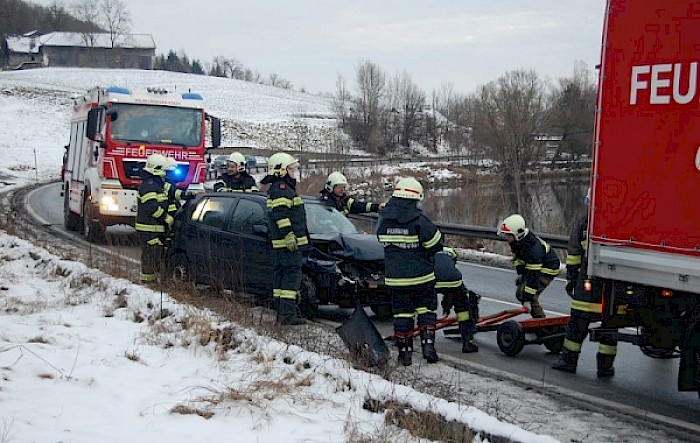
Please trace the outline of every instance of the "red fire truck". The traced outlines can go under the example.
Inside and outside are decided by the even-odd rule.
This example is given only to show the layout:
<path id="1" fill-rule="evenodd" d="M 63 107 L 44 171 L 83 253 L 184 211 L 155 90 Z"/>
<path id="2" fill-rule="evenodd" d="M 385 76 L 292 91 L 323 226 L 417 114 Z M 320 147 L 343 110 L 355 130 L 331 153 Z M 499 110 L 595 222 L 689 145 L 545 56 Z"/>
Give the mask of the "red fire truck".
<path id="1" fill-rule="evenodd" d="M 604 30 L 599 85 L 589 213 L 588 249 L 588 271 L 593 287 L 603 290 L 603 325 L 590 331 L 593 340 L 608 336 L 640 346 L 647 355 L 659 358 L 681 357 L 677 388 L 682 391 L 700 391 L 700 205 L 696 200 L 700 191 L 700 92 L 698 85 L 700 54 L 700 1 L 676 0 L 609 0 Z"/>
<path id="2" fill-rule="evenodd" d="M 95 87 L 74 101 L 71 119 L 70 139 L 64 158 L 62 185 L 64 201 L 64 224 L 68 230 L 81 230 L 88 241 L 95 242 L 103 239 L 106 226 L 119 224 L 134 225 L 137 208 L 137 191 L 141 182 L 140 171 L 149 155 L 156 152 L 172 157 L 178 161 L 177 171 L 182 177 L 181 186 L 194 190 L 203 189 L 207 171 L 205 139 L 206 128 L 210 127 L 210 140 L 213 148 L 220 145 L 220 120 L 205 113 L 201 94 L 173 92 L 160 88 L 149 88 L 145 90 L 131 90 L 121 87 Z"/>

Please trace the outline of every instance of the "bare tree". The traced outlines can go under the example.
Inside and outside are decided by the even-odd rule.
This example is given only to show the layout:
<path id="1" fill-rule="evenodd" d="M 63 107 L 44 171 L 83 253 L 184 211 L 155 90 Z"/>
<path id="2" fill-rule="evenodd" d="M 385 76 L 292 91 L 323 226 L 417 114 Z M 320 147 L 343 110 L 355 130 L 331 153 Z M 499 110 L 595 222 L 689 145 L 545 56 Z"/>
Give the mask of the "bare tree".
<path id="1" fill-rule="evenodd" d="M 345 129 L 349 110 L 352 98 L 350 93 L 347 87 L 346 82 L 342 74 L 338 73 L 336 81 L 336 94 L 332 103 L 332 108 L 335 115 L 338 120 L 342 129 Z"/>
<path id="2" fill-rule="evenodd" d="M 513 191 L 515 196 L 514 202 L 515 210 L 521 213 L 526 209 L 524 198 L 523 173 L 530 162 L 536 159 L 539 153 L 539 147 L 535 140 L 536 135 L 547 133 L 546 94 L 546 86 L 534 71 L 516 70 L 507 73 L 496 81 L 483 86 L 479 92 L 477 107 L 477 123 L 474 129 L 476 137 L 487 147 L 492 157 L 499 163 L 504 176 L 506 187 Z"/>
<path id="3" fill-rule="evenodd" d="M 76 2 L 71 5 L 71 10 L 75 16 L 86 24 L 86 28 L 80 32 L 81 37 L 88 50 L 90 61 L 94 63 L 94 49 L 98 35 L 100 31 L 99 23 L 100 19 L 100 0 L 76 0 Z"/>
<path id="4" fill-rule="evenodd" d="M 124 37 L 130 32 L 131 22 L 131 17 L 123 0 L 101 0 L 99 4 L 100 19 L 102 25 L 107 31 L 109 35 L 112 49 L 117 47 L 117 41 L 120 37 Z"/>
<path id="5" fill-rule="evenodd" d="M 405 70 L 401 75 L 397 74 L 390 82 L 390 91 L 392 91 L 392 107 L 400 117 L 400 143 L 406 147 L 410 146 L 410 142 L 415 138 L 417 129 L 421 124 L 421 112 L 425 106 L 426 94 L 413 82 L 409 73 Z"/>
<path id="6" fill-rule="evenodd" d="M 386 82 L 386 78 L 379 66 L 368 60 L 365 60 L 360 62 L 356 68 L 356 83 L 357 93 L 356 104 L 357 112 L 361 120 L 361 131 L 357 134 L 358 140 L 364 144 L 370 152 L 378 152 L 382 154 L 383 146 L 380 128 L 380 104 L 385 92 Z"/>
<path id="7" fill-rule="evenodd" d="M 551 118 L 554 129 L 562 135 L 562 140 L 556 153 L 563 152 L 571 154 L 575 159 L 584 154 L 590 154 L 595 116 L 596 88 L 593 76 L 585 63 L 580 61 L 575 64 L 572 77 L 559 79 L 558 87 L 554 89 L 552 98 L 553 104 L 551 111 Z"/>

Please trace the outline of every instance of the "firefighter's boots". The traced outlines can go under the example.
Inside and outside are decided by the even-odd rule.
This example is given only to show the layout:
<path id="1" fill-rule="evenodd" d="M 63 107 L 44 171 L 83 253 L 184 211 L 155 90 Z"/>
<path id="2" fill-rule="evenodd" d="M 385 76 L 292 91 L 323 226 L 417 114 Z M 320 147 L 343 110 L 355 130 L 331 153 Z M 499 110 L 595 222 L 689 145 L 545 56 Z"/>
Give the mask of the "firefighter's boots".
<path id="1" fill-rule="evenodd" d="M 413 341 L 413 336 L 411 335 L 401 336 L 397 335 L 396 343 L 399 349 L 398 362 L 399 363 L 404 366 L 410 366 L 412 363 Z"/>
<path id="2" fill-rule="evenodd" d="M 439 358 L 435 349 L 434 343 L 435 341 L 435 326 L 423 326 L 420 331 L 421 342 L 422 352 L 424 359 L 426 359 L 428 363 L 435 363 L 439 361 Z"/>
<path id="3" fill-rule="evenodd" d="M 597 364 L 597 378 L 606 378 L 614 376 L 615 372 L 613 364 L 615 357 L 614 355 L 610 355 L 599 353 L 598 352 L 596 356 Z"/>
<path id="4" fill-rule="evenodd" d="M 572 351 L 568 349 L 563 349 L 560 357 L 559 361 L 552 364 L 552 368 L 563 372 L 572 373 L 576 373 L 578 361 L 580 354 Z"/>
<path id="5" fill-rule="evenodd" d="M 476 326 L 473 320 L 469 320 L 467 321 L 459 322 L 459 330 L 461 338 L 462 344 L 462 353 L 471 353 L 478 352 L 478 347 L 474 340 L 474 335 Z"/>

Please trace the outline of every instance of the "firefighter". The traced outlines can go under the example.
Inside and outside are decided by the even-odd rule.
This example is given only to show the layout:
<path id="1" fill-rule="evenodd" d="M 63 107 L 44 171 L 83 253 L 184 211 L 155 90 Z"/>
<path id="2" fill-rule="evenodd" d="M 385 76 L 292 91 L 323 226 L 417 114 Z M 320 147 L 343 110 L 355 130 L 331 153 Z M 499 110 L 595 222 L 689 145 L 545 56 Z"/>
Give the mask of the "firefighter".
<path id="1" fill-rule="evenodd" d="M 174 221 L 173 217 L 168 212 L 168 194 L 164 183 L 166 159 L 162 154 L 151 154 L 147 159 L 145 166 L 141 169 L 142 182 L 138 190 L 138 204 L 135 228 L 138 233 L 141 247 L 141 269 L 140 280 L 144 283 L 154 283 L 157 279 L 162 268 L 163 248 L 165 238 Z"/>
<path id="2" fill-rule="evenodd" d="M 533 318 L 546 318 L 545 313 L 539 302 L 539 296 L 559 272 L 560 262 L 556 254 L 547 243 L 538 237 L 527 228 L 524 218 L 518 214 L 513 214 L 501 222 L 497 230 L 498 236 L 505 239 L 509 244 L 514 255 L 513 259 L 518 276 L 516 280 L 516 298 L 523 304 L 530 303 L 530 313 Z"/>
<path id="3" fill-rule="evenodd" d="M 270 185 L 268 190 L 267 207 L 271 218 L 270 234 L 274 257 L 273 301 L 277 314 L 277 322 L 284 325 L 300 325 L 306 322 L 300 315 L 297 307 L 302 274 L 302 254 L 300 249 L 309 244 L 306 222 L 306 216 L 303 201 L 296 191 L 297 180 L 293 177 L 300 163 L 293 157 L 286 153 L 275 153 L 268 160 L 268 174 L 261 183 Z"/>
<path id="4" fill-rule="evenodd" d="M 443 247 L 442 233 L 416 206 L 423 198 L 423 188 L 417 180 L 409 177 L 399 180 L 395 186 L 391 198 L 382 212 L 377 227 L 377 235 L 385 250 L 385 283 L 390 291 L 394 321 L 394 333 L 399 351 L 398 361 L 405 366 L 412 365 L 413 339 L 413 332 L 416 316 L 419 325 L 423 357 L 430 363 L 436 363 L 439 359 L 434 346 L 435 337 L 437 300 L 435 289 L 434 257 Z"/>
<path id="5" fill-rule="evenodd" d="M 567 249 L 567 257 L 566 261 L 567 275 L 566 291 L 572 298 L 570 317 L 566 332 L 562 353 L 559 360 L 552 365 L 554 369 L 575 374 L 583 342 L 587 336 L 590 323 L 600 321 L 602 309 L 602 289 L 596 281 L 588 281 L 586 269 L 583 265 L 586 261 L 588 217 L 587 214 L 576 223 L 571 233 Z M 617 341 L 605 336 L 600 340 L 596 357 L 597 363 L 597 376 L 601 378 L 614 376 L 614 369 L 613 365 L 617 350 Z M 588 205 L 590 197 L 590 188 L 583 202 Z"/>
<path id="6" fill-rule="evenodd" d="M 380 204 L 360 201 L 358 201 L 353 197 L 349 196 L 346 192 L 348 182 L 346 178 L 341 172 L 336 171 L 329 174 L 320 195 L 319 200 L 325 204 L 333 207 L 344 214 L 344 215 L 377 212 L 385 206 L 384 202 Z"/>
<path id="7" fill-rule="evenodd" d="M 227 162 L 227 173 L 222 175 L 215 183 L 213 187 L 214 191 L 219 192 L 255 192 L 259 191 L 254 178 L 245 170 L 246 164 L 246 159 L 240 152 L 235 152 L 229 155 Z"/>
<path id="8" fill-rule="evenodd" d="M 437 294 L 442 294 L 441 306 L 445 315 L 448 315 L 454 306 L 458 323 L 462 346 L 462 353 L 469 353 L 478 352 L 478 347 L 473 339 L 476 331 L 476 325 L 478 318 L 478 295 L 468 290 L 463 281 L 463 277 L 456 265 L 457 255 L 454 249 L 446 246 L 443 250 L 435 255 L 435 270 L 436 278 L 435 289 Z"/>

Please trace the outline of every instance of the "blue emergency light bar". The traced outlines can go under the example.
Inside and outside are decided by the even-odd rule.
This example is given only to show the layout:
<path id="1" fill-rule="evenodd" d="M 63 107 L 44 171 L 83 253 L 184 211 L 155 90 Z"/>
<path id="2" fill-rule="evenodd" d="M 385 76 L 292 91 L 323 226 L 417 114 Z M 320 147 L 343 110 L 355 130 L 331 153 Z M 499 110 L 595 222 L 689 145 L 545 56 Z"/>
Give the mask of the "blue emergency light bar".
<path id="1" fill-rule="evenodd" d="M 203 100 L 202 96 L 200 94 L 196 93 L 183 93 L 182 95 L 182 99 L 191 100 Z"/>
<path id="2" fill-rule="evenodd" d="M 115 93 L 129 95 L 132 93 L 126 88 L 114 86 L 112 86 L 106 89 L 107 93 Z"/>

